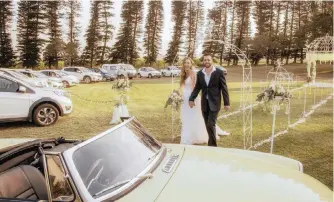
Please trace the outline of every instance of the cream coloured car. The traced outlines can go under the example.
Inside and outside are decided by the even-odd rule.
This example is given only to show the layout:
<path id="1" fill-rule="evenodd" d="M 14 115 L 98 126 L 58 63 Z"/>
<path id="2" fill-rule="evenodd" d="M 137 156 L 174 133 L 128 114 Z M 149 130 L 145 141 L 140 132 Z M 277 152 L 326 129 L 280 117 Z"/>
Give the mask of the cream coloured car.
<path id="1" fill-rule="evenodd" d="M 234 149 L 226 149 L 201 146 L 191 146 L 171 144 L 162 144 L 151 136 L 145 128 L 133 117 L 121 124 L 105 132 L 85 141 L 72 141 L 61 139 L 36 140 L 0 150 L 0 183 L 0 197 L 9 197 L 13 201 L 16 196 L 27 196 L 21 193 L 28 189 L 36 196 L 36 200 L 81 201 L 89 202 L 98 201 L 149 202 L 153 201 L 162 202 L 234 202 L 238 201 L 243 202 L 301 202 L 332 201 L 333 193 L 330 189 L 313 178 L 303 173 L 303 169 L 301 163 L 295 160 L 280 156 L 257 152 Z M 14 189 L 16 184 L 23 184 L 19 189 Z M 31 157 L 23 162 L 24 155 Z M 18 162 L 21 158 L 21 162 L 13 166 L 12 162 Z M 35 176 L 31 181 L 27 176 Z M 29 186 L 36 188 L 30 190 Z M 19 149 L 21 154 L 16 154 Z M 10 180 L 15 178 L 15 183 Z"/>

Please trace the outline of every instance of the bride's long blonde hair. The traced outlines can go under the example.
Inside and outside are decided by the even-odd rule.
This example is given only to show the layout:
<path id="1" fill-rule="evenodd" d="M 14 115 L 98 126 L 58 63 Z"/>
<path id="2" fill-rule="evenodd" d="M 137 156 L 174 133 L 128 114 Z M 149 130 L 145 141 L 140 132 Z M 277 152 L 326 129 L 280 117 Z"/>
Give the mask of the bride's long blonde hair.
<path id="1" fill-rule="evenodd" d="M 182 87 L 185 83 L 185 79 L 186 81 L 187 77 L 184 65 L 187 60 L 189 60 L 191 64 L 190 70 L 191 69 L 192 71 L 194 63 L 193 60 L 189 57 L 185 57 L 183 60 L 182 65 L 180 79 L 180 87 Z"/>

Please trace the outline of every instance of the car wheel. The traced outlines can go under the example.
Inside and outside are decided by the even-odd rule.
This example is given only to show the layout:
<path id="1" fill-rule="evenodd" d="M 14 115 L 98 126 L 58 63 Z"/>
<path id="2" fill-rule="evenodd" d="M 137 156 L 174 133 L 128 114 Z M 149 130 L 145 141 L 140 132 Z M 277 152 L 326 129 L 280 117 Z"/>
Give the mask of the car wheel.
<path id="1" fill-rule="evenodd" d="M 86 84 L 92 83 L 91 82 L 91 78 L 89 76 L 85 76 L 84 79 L 83 79 Z"/>
<path id="2" fill-rule="evenodd" d="M 107 78 L 105 77 L 103 77 L 102 81 L 105 82 L 107 81 Z"/>
<path id="3" fill-rule="evenodd" d="M 162 77 L 165 77 L 165 73 L 162 72 Z"/>
<path id="4" fill-rule="evenodd" d="M 57 108 L 54 106 L 50 104 L 42 104 L 35 109 L 33 115 L 33 122 L 39 126 L 48 126 L 53 124 L 57 121 L 59 116 L 59 112 Z"/>
<path id="5" fill-rule="evenodd" d="M 138 78 L 141 78 L 141 74 L 139 72 L 137 75 Z"/>
<path id="6" fill-rule="evenodd" d="M 152 75 L 150 74 L 149 73 L 148 78 L 152 78 Z"/>
<path id="7" fill-rule="evenodd" d="M 132 78 L 134 77 L 129 77 L 130 80 L 134 79 Z"/>
<path id="8" fill-rule="evenodd" d="M 63 82 L 62 80 L 63 86 L 64 88 L 68 88 L 69 87 L 69 83 L 68 82 L 64 80 Z"/>

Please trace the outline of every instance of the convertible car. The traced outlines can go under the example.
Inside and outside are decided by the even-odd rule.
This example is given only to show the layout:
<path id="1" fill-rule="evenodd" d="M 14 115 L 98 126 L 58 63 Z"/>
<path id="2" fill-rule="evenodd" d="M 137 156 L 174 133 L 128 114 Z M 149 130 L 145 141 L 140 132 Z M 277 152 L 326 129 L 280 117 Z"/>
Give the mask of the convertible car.
<path id="1" fill-rule="evenodd" d="M 277 201 L 281 202 L 292 201 L 300 202 L 321 201 L 332 201 L 333 192 L 327 187 L 311 177 L 303 173 L 303 168 L 300 162 L 288 158 L 259 152 L 198 146 L 192 146 L 168 144 L 162 144 L 151 136 L 147 130 L 133 117 L 105 132 L 85 141 L 66 140 L 62 138 L 55 139 L 35 140 L 4 148 L 0 150 L 0 197 L 8 201 L 138 201 L 142 202 L 157 201 L 175 202 L 214 201 L 225 202 L 243 201 L 270 202 Z"/>

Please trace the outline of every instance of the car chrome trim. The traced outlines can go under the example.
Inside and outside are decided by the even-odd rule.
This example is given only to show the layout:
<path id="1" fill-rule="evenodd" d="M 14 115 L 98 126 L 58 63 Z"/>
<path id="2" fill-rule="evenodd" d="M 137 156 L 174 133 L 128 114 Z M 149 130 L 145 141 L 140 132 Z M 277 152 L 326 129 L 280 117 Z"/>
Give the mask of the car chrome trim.
<path id="1" fill-rule="evenodd" d="M 176 164 L 177 160 L 178 162 L 179 155 L 171 155 L 168 160 L 166 164 L 163 166 L 162 170 L 167 173 L 170 173 Z"/>
<path id="2" fill-rule="evenodd" d="M 303 164 L 302 163 L 298 161 L 298 163 L 299 171 L 303 173 Z"/>
<path id="3" fill-rule="evenodd" d="M 72 157 L 75 151 L 80 148 L 118 129 L 122 127 L 130 122 L 136 118 L 132 117 L 118 125 L 90 139 L 78 144 L 71 148 L 63 152 L 62 155 L 66 164 L 70 174 L 73 180 L 76 185 L 78 192 L 81 197 L 83 201 L 97 201 L 95 200 L 102 201 L 107 199 L 110 200 L 115 200 L 121 196 L 119 195 L 124 195 L 124 191 L 131 189 L 136 186 L 141 182 L 145 180 L 137 176 L 144 175 L 152 171 L 156 168 L 158 163 L 162 161 L 162 159 L 167 153 L 166 149 L 163 145 L 158 152 L 159 153 L 149 165 L 133 179 L 130 182 L 116 190 L 105 195 L 95 199 L 91 195 L 88 191 L 83 181 L 80 176 L 74 163 Z"/>

